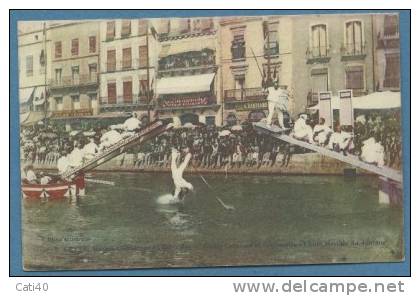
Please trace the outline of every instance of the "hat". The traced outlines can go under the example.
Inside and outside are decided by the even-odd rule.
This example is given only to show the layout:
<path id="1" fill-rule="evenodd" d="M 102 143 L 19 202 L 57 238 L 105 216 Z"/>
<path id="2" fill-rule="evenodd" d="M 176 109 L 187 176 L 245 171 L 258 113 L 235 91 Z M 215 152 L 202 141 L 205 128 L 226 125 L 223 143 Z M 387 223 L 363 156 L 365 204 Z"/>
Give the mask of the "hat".
<path id="1" fill-rule="evenodd" d="M 304 113 L 301 113 L 299 116 L 299 118 L 301 118 L 305 120 L 309 119 L 308 118 L 308 115 Z"/>

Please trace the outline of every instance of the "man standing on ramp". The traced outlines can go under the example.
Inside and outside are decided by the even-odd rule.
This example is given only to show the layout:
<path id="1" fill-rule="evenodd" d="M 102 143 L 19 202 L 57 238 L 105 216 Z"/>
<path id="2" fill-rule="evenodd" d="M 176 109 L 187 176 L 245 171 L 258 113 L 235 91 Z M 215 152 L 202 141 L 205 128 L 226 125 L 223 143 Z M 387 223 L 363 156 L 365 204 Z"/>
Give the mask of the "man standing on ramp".
<path id="1" fill-rule="evenodd" d="M 285 129 L 283 112 L 287 112 L 287 108 L 289 101 L 289 95 L 286 86 L 279 87 L 278 81 L 275 81 L 273 86 L 267 87 L 268 97 L 267 95 L 268 107 L 269 113 L 267 117 L 267 127 L 271 127 L 273 117 L 275 112 L 277 112 L 279 125 L 281 129 Z"/>
<path id="2" fill-rule="evenodd" d="M 172 176 L 175 188 L 174 192 L 173 197 L 182 200 L 186 193 L 193 190 L 193 185 L 185 180 L 183 177 L 183 173 L 189 162 L 191 158 L 191 153 L 188 152 L 183 161 L 178 167 L 177 164 L 177 160 L 180 159 L 180 152 L 176 149 L 172 147 L 172 151 L 171 168 Z"/>

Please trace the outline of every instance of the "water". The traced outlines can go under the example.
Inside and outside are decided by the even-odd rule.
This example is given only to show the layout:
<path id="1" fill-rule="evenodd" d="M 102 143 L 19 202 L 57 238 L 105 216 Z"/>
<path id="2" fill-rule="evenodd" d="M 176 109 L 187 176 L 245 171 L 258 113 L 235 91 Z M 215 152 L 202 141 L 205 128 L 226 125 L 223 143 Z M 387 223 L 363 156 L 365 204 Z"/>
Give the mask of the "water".
<path id="1" fill-rule="evenodd" d="M 307 263 L 399 261 L 402 257 L 402 209 L 378 204 L 377 180 L 373 177 L 346 178 L 341 176 L 242 176 L 205 175 L 205 179 L 215 190 L 210 189 L 199 176 L 186 175 L 186 179 L 194 185 L 195 191 L 187 195 L 184 203 L 172 204 L 161 204 L 156 201 L 161 196 L 169 193 L 173 190 L 170 174 L 96 173 L 93 178 L 115 181 L 116 186 L 88 183 L 87 195 L 77 201 L 43 202 L 23 201 L 23 247 L 25 268 L 40 270 L 66 269 L 134 268 L 244 265 L 266 265 Z M 235 206 L 235 211 L 227 211 L 214 197 L 220 197 L 225 204 Z"/>

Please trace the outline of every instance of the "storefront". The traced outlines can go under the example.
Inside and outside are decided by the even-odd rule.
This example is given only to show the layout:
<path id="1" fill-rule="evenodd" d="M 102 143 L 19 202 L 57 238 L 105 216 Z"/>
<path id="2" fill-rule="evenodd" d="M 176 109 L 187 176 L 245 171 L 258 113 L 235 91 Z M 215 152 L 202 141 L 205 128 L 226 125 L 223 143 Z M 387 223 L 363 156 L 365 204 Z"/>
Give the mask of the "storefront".
<path id="1" fill-rule="evenodd" d="M 195 124 L 201 123 L 205 124 L 214 125 L 218 114 L 220 107 L 214 94 L 214 83 L 215 73 L 204 74 L 187 76 L 165 77 L 158 80 L 157 87 L 158 101 L 157 116 L 163 119 L 170 118 L 175 125 L 182 125 L 189 122 Z"/>
<path id="2" fill-rule="evenodd" d="M 261 100 L 259 101 L 249 101 L 229 102 L 225 102 L 225 110 L 224 115 L 225 124 L 229 125 L 242 123 L 246 121 L 255 122 L 259 121 L 264 118 L 265 118 L 268 112 L 268 106 L 266 100 Z"/>

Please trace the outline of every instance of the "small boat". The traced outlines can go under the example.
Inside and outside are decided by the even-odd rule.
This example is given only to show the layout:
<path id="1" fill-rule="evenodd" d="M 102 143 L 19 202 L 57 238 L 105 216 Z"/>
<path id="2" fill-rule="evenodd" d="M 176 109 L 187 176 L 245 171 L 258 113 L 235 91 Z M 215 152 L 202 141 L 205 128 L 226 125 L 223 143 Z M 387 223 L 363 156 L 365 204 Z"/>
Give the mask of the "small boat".
<path id="1" fill-rule="evenodd" d="M 63 180 L 48 184 L 38 184 L 34 183 L 22 182 L 21 188 L 23 197 L 34 200 L 39 199 L 44 199 L 46 198 L 50 200 L 61 199 L 67 196 L 83 196 L 85 192 L 85 181 L 83 175 L 80 175 L 75 178 L 69 181 Z"/>

